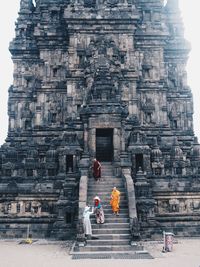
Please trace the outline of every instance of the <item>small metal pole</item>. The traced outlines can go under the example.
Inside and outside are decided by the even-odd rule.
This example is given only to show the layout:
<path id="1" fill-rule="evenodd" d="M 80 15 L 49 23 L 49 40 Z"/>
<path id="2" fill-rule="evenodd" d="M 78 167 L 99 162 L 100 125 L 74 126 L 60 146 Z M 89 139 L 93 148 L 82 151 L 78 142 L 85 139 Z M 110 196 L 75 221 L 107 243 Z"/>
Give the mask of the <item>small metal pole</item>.
<path id="1" fill-rule="evenodd" d="M 30 225 L 28 223 L 27 230 L 27 240 L 29 237 L 30 229 Z"/>
<path id="2" fill-rule="evenodd" d="M 163 231 L 163 243 L 164 241 L 163 247 L 163 251 L 166 251 L 165 242 L 165 231 Z"/>

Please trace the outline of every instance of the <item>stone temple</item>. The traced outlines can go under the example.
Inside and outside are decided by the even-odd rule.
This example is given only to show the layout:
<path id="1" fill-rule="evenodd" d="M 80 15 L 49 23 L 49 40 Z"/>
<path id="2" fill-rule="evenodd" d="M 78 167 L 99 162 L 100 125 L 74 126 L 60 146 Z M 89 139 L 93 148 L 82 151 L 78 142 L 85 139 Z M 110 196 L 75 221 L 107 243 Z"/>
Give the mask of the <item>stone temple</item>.
<path id="1" fill-rule="evenodd" d="M 0 148 L 0 237 L 25 237 L 28 231 L 34 238 L 47 237 L 59 239 L 74 238 L 82 238 L 81 214 L 87 201 L 91 206 L 93 198 L 97 193 L 102 200 L 105 211 L 106 223 L 100 227 L 93 224 L 94 234 L 101 235 L 120 233 L 132 240 L 139 238 L 155 238 L 162 235 L 162 231 L 170 231 L 179 236 L 196 236 L 200 234 L 200 146 L 193 130 L 193 102 L 191 90 L 187 83 L 186 67 L 190 46 L 184 38 L 184 29 L 177 0 L 135 0 L 21 0 L 19 14 L 16 24 L 16 34 L 9 47 L 14 66 L 13 83 L 10 87 L 8 105 L 9 125 L 8 134 L 4 144 Z M 120 216 L 114 220 L 109 204 L 110 193 L 113 186 L 117 186 L 122 193 Z M 102 164 L 102 180 L 97 184 L 92 177 L 90 166 L 95 156 Z"/>

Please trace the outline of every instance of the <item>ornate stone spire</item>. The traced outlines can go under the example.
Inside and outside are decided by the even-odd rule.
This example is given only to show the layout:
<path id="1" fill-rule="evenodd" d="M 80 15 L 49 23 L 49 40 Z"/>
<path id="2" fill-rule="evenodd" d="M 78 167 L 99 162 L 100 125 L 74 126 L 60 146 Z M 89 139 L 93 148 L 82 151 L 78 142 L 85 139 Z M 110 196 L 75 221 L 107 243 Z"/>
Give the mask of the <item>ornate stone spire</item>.
<path id="1" fill-rule="evenodd" d="M 200 144 L 198 143 L 198 139 L 196 136 L 194 139 L 193 149 L 192 147 L 191 151 L 191 155 L 193 159 L 199 160 L 200 158 Z"/>
<path id="2" fill-rule="evenodd" d="M 174 140 L 173 145 L 171 149 L 171 158 L 174 160 L 183 160 L 183 152 L 179 145 L 179 143 L 177 137 L 175 137 Z"/>
<path id="3" fill-rule="evenodd" d="M 158 162 L 162 161 L 162 153 L 157 143 L 157 138 L 154 138 L 154 143 L 151 153 L 151 160 L 154 162 Z"/>
<path id="4" fill-rule="evenodd" d="M 168 0 L 166 6 L 167 9 L 170 10 L 175 10 L 179 9 L 179 0 Z"/>
<path id="5" fill-rule="evenodd" d="M 20 12 L 31 11 L 31 13 L 34 9 L 35 8 L 32 0 L 21 0 L 20 5 Z"/>

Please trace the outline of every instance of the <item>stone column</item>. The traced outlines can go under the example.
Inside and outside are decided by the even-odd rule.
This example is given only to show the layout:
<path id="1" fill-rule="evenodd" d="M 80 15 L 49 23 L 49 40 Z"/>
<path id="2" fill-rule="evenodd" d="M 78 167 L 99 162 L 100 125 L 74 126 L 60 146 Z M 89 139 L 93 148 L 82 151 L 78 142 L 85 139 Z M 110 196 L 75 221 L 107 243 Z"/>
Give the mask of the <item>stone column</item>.
<path id="1" fill-rule="evenodd" d="M 17 212 L 17 203 L 13 202 L 12 204 L 11 202 L 11 208 L 10 213 L 12 214 L 16 214 Z"/>
<path id="2" fill-rule="evenodd" d="M 84 123 L 84 153 L 88 153 L 88 132 L 87 123 Z"/>
<path id="3" fill-rule="evenodd" d="M 121 151 L 122 153 L 125 152 L 125 129 L 124 131 L 125 127 L 125 124 L 122 120 L 121 131 Z"/>
<path id="4" fill-rule="evenodd" d="M 25 214 L 25 203 L 26 202 L 22 201 L 20 203 L 20 213 Z"/>
<path id="5" fill-rule="evenodd" d="M 96 130 L 95 128 L 91 128 L 89 131 L 89 150 L 90 156 L 94 158 L 96 154 Z"/>
<path id="6" fill-rule="evenodd" d="M 61 152 L 59 155 L 59 173 L 66 173 L 66 155 L 65 154 Z"/>
<path id="7" fill-rule="evenodd" d="M 116 128 L 114 128 L 113 133 L 113 151 L 114 149 L 113 153 L 114 151 L 113 156 L 115 162 L 116 162 L 120 160 L 120 149 L 121 151 L 120 143 L 121 145 L 120 138 L 120 129 Z"/>
<path id="8" fill-rule="evenodd" d="M 36 117 L 35 122 L 36 126 L 40 126 L 41 124 L 41 112 L 39 111 L 37 112 L 36 110 Z"/>
<path id="9" fill-rule="evenodd" d="M 72 172 L 76 172 L 76 157 L 77 156 L 73 155 L 73 163 Z"/>

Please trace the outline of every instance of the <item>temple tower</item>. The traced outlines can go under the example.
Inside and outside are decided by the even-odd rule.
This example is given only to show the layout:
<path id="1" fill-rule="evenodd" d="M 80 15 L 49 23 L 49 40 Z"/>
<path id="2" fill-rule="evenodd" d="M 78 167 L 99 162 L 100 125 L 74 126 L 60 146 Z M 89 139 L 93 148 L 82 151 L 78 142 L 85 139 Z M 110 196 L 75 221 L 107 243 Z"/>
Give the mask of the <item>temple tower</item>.
<path id="1" fill-rule="evenodd" d="M 163 0 L 78 0 L 21 0 L 19 14 L 16 24 L 16 34 L 9 47 L 14 65 L 13 82 L 9 89 L 9 99 L 8 104 L 9 124 L 8 135 L 5 142 L 0 149 L 0 214 L 1 236 L 24 236 L 29 223 L 33 236 L 67 238 L 76 234 L 80 211 L 86 200 L 87 191 L 82 182 L 90 178 L 89 169 L 91 160 L 96 156 L 100 161 L 110 162 L 114 170 L 113 176 L 123 177 L 124 173 L 129 172 L 135 188 L 138 219 L 142 236 L 149 237 L 166 230 L 185 235 L 198 235 L 197 221 L 200 211 L 200 154 L 199 145 L 193 131 L 193 104 L 191 90 L 187 83 L 186 67 L 190 46 L 184 38 L 183 24 L 177 0 L 168 0 L 165 6 Z"/>

